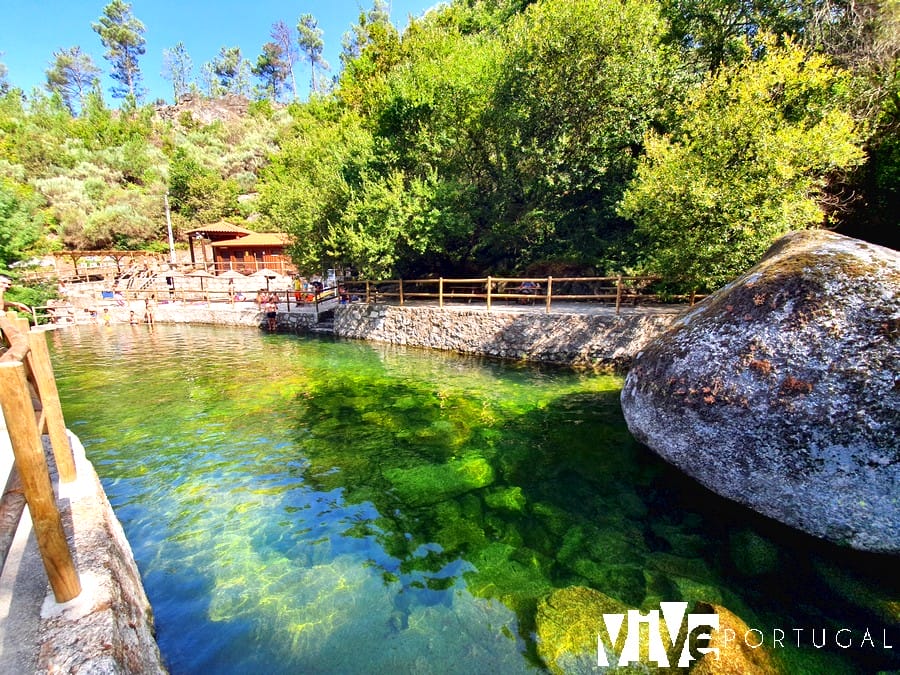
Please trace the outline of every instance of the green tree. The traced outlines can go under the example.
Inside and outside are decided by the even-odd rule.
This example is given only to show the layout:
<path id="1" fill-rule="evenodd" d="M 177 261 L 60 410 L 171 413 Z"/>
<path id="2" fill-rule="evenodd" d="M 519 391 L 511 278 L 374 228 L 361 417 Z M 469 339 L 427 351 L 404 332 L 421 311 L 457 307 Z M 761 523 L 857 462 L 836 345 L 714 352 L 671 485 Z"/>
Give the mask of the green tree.
<path id="1" fill-rule="evenodd" d="M 170 161 L 168 191 L 169 189 L 171 209 L 190 223 L 198 224 L 211 223 L 238 213 L 238 187 L 234 181 L 224 179 L 213 169 L 205 167 L 184 148 L 178 148 Z"/>
<path id="2" fill-rule="evenodd" d="M 7 93 L 9 89 L 8 76 L 8 69 L 6 65 L 0 62 L 0 95 L 3 95 Z M 2 55 L 1 51 L 0 55 Z"/>
<path id="3" fill-rule="evenodd" d="M 342 38 L 342 52 L 340 56 L 343 68 L 339 76 L 340 85 L 336 93 L 345 104 L 360 109 L 366 100 L 377 100 L 376 89 L 383 84 L 382 78 L 394 67 L 398 64 L 401 57 L 400 35 L 381 10 L 381 5 L 376 3 L 372 11 L 360 14 L 358 23 Z"/>
<path id="4" fill-rule="evenodd" d="M 285 56 L 282 48 L 277 42 L 269 42 L 263 45 L 262 53 L 257 57 L 257 61 L 251 72 L 261 80 L 263 90 L 268 98 L 278 100 L 282 95 L 287 79 L 291 73 L 289 63 Z"/>
<path id="5" fill-rule="evenodd" d="M 172 82 L 173 88 L 174 102 L 177 103 L 182 96 L 190 91 L 192 80 L 193 62 L 183 42 L 178 42 L 172 49 L 163 49 L 163 65 L 162 76 Z"/>
<path id="6" fill-rule="evenodd" d="M 822 0 L 813 6 L 803 37 L 806 44 L 831 56 L 835 62 L 854 73 L 852 109 L 857 118 L 865 122 L 871 131 L 866 143 L 867 161 L 841 180 L 834 180 L 829 187 L 830 198 L 841 232 L 900 249 L 900 93 L 900 3 L 889 0 L 879 0 L 867 2 L 847 2 L 843 0 Z"/>
<path id="7" fill-rule="evenodd" d="M 485 141 L 497 144 L 488 155 L 497 158 L 488 165 L 505 203 L 499 221 L 505 234 L 507 256 L 522 261 L 563 258 L 587 264 L 613 264 L 605 262 L 630 228 L 617 214 L 616 206 L 635 170 L 647 128 L 664 123 L 668 110 L 685 87 L 673 50 L 663 44 L 666 26 L 653 4 L 632 0 L 580 0 L 568 3 L 534 3 L 510 25 L 509 56 L 502 69 L 504 74 L 487 112 Z"/>
<path id="8" fill-rule="evenodd" d="M 40 211 L 40 198 L 29 188 L 0 175 L 0 268 L 7 268 L 13 263 L 27 257 L 32 246 L 40 239 L 43 229 L 43 217 Z"/>
<path id="9" fill-rule="evenodd" d="M 345 33 L 342 39 L 342 52 L 340 56 L 341 62 L 345 67 L 352 61 L 359 58 L 367 46 L 378 41 L 378 34 L 390 32 L 394 29 L 390 23 L 389 8 L 385 0 L 374 0 L 372 8 L 367 12 L 360 12 L 357 23 L 353 25 L 349 31 Z"/>
<path id="10" fill-rule="evenodd" d="M 102 45 L 107 49 L 105 57 L 112 65 L 111 77 L 121 84 L 111 89 L 113 97 L 120 98 L 128 97 L 134 101 L 140 100 L 144 92 L 140 85 L 141 73 L 138 61 L 145 51 L 144 25 L 131 13 L 131 5 L 121 0 L 114 0 L 104 7 L 103 14 L 91 27 L 99 34 Z"/>
<path id="11" fill-rule="evenodd" d="M 317 76 L 317 70 L 327 71 L 330 67 L 322 56 L 324 49 L 323 32 L 318 26 L 318 22 L 312 14 L 302 14 L 297 24 L 298 38 L 298 44 L 301 52 L 306 55 L 310 67 L 311 77 L 311 92 L 315 94 L 320 91 L 320 82 Z"/>
<path id="12" fill-rule="evenodd" d="M 249 62 L 243 58 L 239 47 L 222 47 L 211 63 L 213 75 L 218 79 L 218 91 L 222 93 L 230 93 L 248 96 L 250 89 L 250 76 L 251 68 Z"/>
<path id="13" fill-rule="evenodd" d="M 83 52 L 78 45 L 69 49 L 64 49 L 53 53 L 54 58 L 50 69 L 46 71 L 47 89 L 52 92 L 60 95 L 64 103 L 72 114 L 76 114 L 84 107 L 86 94 L 99 86 L 99 77 L 100 69 L 95 65 L 90 55 Z"/>
<path id="14" fill-rule="evenodd" d="M 621 202 L 621 214 L 634 220 L 645 241 L 648 269 L 684 283 L 684 288 L 715 289 L 755 263 L 774 239 L 788 231 L 819 226 L 825 218 L 816 199 L 822 196 L 829 174 L 862 161 L 859 131 L 852 117 L 845 111 L 849 80 L 847 73 L 828 66 L 825 59 L 790 44 L 781 48 L 768 45 L 764 58 L 721 68 L 692 93 L 684 105 L 678 130 L 666 135 L 649 132 L 638 173 Z"/>
<path id="15" fill-rule="evenodd" d="M 662 0 L 661 4 L 664 16 L 668 19 L 671 27 L 670 37 L 684 48 L 689 60 L 701 71 L 716 70 L 723 65 L 740 62 L 754 50 L 754 41 L 761 33 L 796 35 L 803 32 L 804 24 L 805 6 L 820 4 L 821 0 L 802 1 L 790 0 Z"/>

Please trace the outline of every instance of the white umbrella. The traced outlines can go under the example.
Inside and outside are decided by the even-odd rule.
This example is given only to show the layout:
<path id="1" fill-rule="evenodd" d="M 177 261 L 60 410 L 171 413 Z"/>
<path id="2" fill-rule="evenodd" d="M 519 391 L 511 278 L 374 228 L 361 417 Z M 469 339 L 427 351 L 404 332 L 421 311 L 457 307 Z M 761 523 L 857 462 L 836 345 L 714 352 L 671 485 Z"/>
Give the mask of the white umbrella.
<path id="1" fill-rule="evenodd" d="M 276 272 L 272 270 L 268 269 L 261 269 L 254 272 L 248 276 L 260 277 L 264 277 L 266 280 L 266 290 L 269 291 L 269 282 L 280 278 L 280 275 Z"/>
<path id="2" fill-rule="evenodd" d="M 246 278 L 243 274 L 237 271 L 229 269 L 219 274 L 219 278 L 233 279 L 242 278 Z"/>
<path id="3" fill-rule="evenodd" d="M 195 277 L 199 277 L 200 281 L 201 291 L 205 290 L 204 289 L 204 278 L 215 278 L 215 276 L 207 271 L 202 269 L 196 269 L 185 276 Z"/>

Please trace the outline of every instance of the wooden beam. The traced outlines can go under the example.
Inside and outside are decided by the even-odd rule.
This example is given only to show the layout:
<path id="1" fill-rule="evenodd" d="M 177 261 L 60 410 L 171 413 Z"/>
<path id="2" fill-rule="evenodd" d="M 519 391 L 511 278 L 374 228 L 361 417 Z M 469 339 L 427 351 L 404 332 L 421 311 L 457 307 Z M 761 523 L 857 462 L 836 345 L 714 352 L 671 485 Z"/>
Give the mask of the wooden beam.
<path id="1" fill-rule="evenodd" d="M 19 362 L 2 362 L 0 366 L 0 399 L 24 493 L 32 518 L 34 530 L 44 566 L 57 602 L 66 602 L 80 595 L 81 586 L 64 530 L 51 483 L 41 437 L 34 423 L 32 404 L 29 395 L 24 363 Z"/>
<path id="2" fill-rule="evenodd" d="M 38 429 L 42 433 L 46 432 L 50 439 L 61 482 L 73 482 L 76 478 L 76 470 L 71 446 L 66 429 L 60 401 L 44 332 L 38 331 L 30 331 L 27 336 L 29 341 L 30 351 L 27 364 L 33 376 L 35 386 L 43 408 L 44 427 Z"/>

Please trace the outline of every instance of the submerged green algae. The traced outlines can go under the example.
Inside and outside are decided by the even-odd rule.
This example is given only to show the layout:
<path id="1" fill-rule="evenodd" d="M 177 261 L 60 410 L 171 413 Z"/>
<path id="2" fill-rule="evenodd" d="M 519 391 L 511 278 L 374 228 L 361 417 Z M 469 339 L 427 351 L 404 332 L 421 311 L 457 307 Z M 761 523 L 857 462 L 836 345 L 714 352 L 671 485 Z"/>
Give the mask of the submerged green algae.
<path id="1" fill-rule="evenodd" d="M 898 592 L 881 574 L 880 560 L 851 556 L 797 536 L 710 495 L 663 464 L 630 439 L 618 406 L 620 380 L 357 343 L 308 341 L 247 331 L 160 327 L 151 335 L 141 329 L 85 329 L 52 335 L 67 420 L 84 441 L 131 541 L 156 613 L 161 646 L 174 672 L 318 671 L 333 672 L 521 672 L 545 667 L 533 638 L 540 605 L 557 589 L 589 586 L 623 607 L 657 608 L 660 601 L 703 600 L 727 606 L 749 624 L 764 627 L 881 621 Z M 851 672 L 894 662 L 872 651 L 859 663 L 845 652 L 808 648 L 782 653 L 813 673 L 826 652 Z M 836 565 L 842 572 L 840 584 L 822 580 Z M 854 606 L 849 596 L 867 598 Z"/>

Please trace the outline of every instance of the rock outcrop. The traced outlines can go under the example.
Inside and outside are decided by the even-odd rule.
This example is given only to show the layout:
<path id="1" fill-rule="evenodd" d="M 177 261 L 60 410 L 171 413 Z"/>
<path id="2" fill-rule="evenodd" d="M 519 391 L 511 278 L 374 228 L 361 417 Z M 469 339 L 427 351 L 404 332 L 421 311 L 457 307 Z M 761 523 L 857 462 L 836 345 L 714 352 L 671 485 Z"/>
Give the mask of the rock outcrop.
<path id="1" fill-rule="evenodd" d="M 620 397 L 628 426 L 635 437 L 708 488 L 768 516 L 813 535 L 862 550 L 900 553 L 900 378 L 900 253 L 824 231 L 793 232 L 777 242 L 755 268 L 698 305 L 638 355 Z"/>

